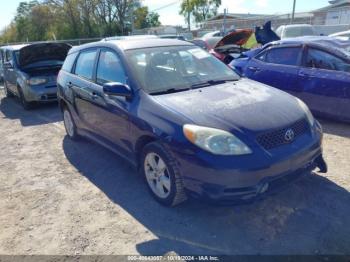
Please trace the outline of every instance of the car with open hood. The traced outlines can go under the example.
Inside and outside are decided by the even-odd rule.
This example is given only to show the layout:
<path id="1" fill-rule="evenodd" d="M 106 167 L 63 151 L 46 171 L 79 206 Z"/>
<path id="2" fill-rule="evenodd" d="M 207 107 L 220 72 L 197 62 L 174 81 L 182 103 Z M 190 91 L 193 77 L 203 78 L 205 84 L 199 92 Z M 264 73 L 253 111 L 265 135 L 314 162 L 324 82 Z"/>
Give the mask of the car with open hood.
<path id="1" fill-rule="evenodd" d="M 172 206 L 180 203 L 189 197 L 193 197 L 225 204 L 230 203 L 250 201 L 267 195 L 305 175 L 311 175 L 311 171 L 319 167 L 321 172 L 327 172 L 327 167 L 322 156 L 322 129 L 305 104 L 298 99 L 277 89 L 246 79 L 242 79 L 231 69 L 204 50 L 188 42 L 165 39 L 146 39 L 142 40 L 125 40 L 93 43 L 74 48 L 69 53 L 57 80 L 59 104 L 62 110 L 67 136 L 74 140 L 82 136 L 89 138 L 118 154 L 139 169 L 153 197 L 162 204 Z"/>
<path id="2" fill-rule="evenodd" d="M 71 47 L 70 45 L 62 43 L 36 43 L 36 44 L 8 46 L 3 48 L 4 58 L 3 62 L 4 74 L 4 87 L 7 98 L 15 95 L 19 97 L 24 108 L 27 109 L 31 108 L 34 102 L 49 102 L 57 100 L 57 88 L 56 81 L 58 73 L 62 66 L 67 54 Z"/>
<path id="3" fill-rule="evenodd" d="M 303 100 L 317 116 L 324 117 L 340 121 L 350 122 L 350 41 L 343 40 L 332 37 L 322 36 L 303 37 L 278 41 L 268 44 L 261 48 L 244 53 L 241 58 L 235 60 L 229 65 L 242 75 L 256 81 L 269 85 L 287 92 Z"/>
<path id="4" fill-rule="evenodd" d="M 205 37 L 198 39 L 193 40 L 192 43 L 208 51 L 217 58 L 227 64 L 231 63 L 235 59 L 241 57 L 242 53 L 260 46 L 280 39 L 272 29 L 271 26 L 271 21 L 267 21 L 262 27 L 256 27 L 255 31 L 251 29 L 241 29 L 233 30 L 223 37 Z"/>

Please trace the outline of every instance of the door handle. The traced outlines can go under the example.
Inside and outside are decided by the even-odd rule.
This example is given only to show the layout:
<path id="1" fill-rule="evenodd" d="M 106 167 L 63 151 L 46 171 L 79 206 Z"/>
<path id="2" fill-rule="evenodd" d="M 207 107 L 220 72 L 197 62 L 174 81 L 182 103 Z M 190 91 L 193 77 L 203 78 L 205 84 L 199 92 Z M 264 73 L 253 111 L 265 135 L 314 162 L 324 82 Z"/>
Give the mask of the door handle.
<path id="1" fill-rule="evenodd" d="M 248 67 L 248 69 L 254 72 L 257 72 L 261 70 L 262 69 L 255 67 L 252 66 Z"/>
<path id="2" fill-rule="evenodd" d="M 72 82 L 69 82 L 67 86 L 68 88 L 72 88 L 73 86 Z"/>
<path id="3" fill-rule="evenodd" d="M 97 93 L 96 92 L 92 92 L 91 95 L 92 99 L 97 99 L 99 97 Z"/>
<path id="4" fill-rule="evenodd" d="M 306 78 L 312 78 L 313 76 L 309 74 L 303 72 L 299 72 L 299 74 L 297 74 L 301 77 Z"/>

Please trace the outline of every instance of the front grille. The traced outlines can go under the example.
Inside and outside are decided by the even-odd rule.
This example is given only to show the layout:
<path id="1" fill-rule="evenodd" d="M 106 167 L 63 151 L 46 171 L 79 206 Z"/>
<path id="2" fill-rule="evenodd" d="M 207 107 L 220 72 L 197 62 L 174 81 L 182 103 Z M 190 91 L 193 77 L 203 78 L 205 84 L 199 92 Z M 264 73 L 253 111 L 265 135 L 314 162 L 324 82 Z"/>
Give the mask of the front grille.
<path id="1" fill-rule="evenodd" d="M 48 94 L 41 96 L 41 100 L 45 101 L 50 100 L 56 100 L 57 98 L 57 94 Z"/>
<path id="2" fill-rule="evenodd" d="M 264 149 L 269 150 L 273 149 L 280 146 L 291 143 L 298 137 L 302 135 L 307 132 L 308 128 L 308 123 L 305 119 L 301 119 L 290 126 L 267 133 L 262 134 L 257 137 L 257 141 Z M 288 130 L 292 130 L 294 133 L 294 139 L 288 141 L 285 137 Z"/>

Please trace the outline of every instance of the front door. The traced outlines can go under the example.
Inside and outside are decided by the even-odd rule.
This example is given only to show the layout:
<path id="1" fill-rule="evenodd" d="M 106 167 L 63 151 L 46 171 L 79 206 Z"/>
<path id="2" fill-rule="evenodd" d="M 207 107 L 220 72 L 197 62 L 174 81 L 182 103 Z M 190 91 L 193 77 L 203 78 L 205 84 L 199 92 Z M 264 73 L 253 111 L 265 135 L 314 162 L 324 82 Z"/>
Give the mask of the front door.
<path id="1" fill-rule="evenodd" d="M 127 79 L 125 71 L 121 62 L 117 54 L 112 49 L 102 49 L 100 52 L 96 70 L 96 83 L 92 84 L 92 89 L 94 96 L 92 103 L 94 107 L 94 124 L 98 133 L 115 145 L 120 152 L 127 155 L 132 149 L 131 144 L 128 143 L 130 134 L 129 114 L 130 102 L 125 98 L 106 95 L 103 91 L 103 85 L 107 83 L 118 82 L 118 83 L 127 84 Z"/>
<path id="2" fill-rule="evenodd" d="M 246 76 L 252 79 L 274 87 L 290 93 L 294 95 L 298 95 L 298 93 L 302 91 L 297 85 L 297 81 L 298 77 L 299 67 L 301 63 L 302 51 L 302 46 L 287 46 L 285 47 L 277 47 L 271 48 L 260 54 L 256 57 L 251 60 L 248 65 L 246 69 Z"/>

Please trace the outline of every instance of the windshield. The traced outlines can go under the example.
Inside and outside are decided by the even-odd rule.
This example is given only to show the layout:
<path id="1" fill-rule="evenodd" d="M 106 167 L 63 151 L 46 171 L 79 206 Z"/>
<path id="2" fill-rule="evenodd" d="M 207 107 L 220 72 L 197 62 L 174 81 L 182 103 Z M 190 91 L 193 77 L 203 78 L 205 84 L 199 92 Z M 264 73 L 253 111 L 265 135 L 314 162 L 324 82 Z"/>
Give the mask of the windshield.
<path id="1" fill-rule="evenodd" d="M 228 67 L 205 51 L 198 47 L 190 46 L 177 46 L 175 47 L 168 47 L 140 49 L 127 51 L 127 56 L 134 74 L 144 90 L 151 94 L 165 92 L 168 90 L 176 91 L 194 88 L 195 86 L 199 86 L 206 83 L 216 83 L 216 81 L 236 81 L 240 77 Z"/>

